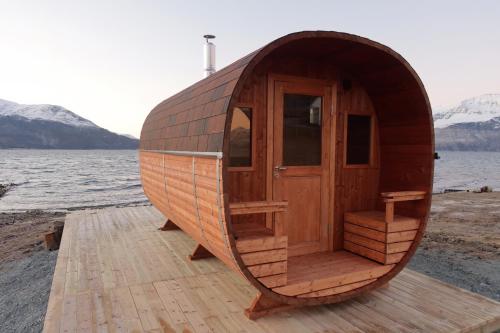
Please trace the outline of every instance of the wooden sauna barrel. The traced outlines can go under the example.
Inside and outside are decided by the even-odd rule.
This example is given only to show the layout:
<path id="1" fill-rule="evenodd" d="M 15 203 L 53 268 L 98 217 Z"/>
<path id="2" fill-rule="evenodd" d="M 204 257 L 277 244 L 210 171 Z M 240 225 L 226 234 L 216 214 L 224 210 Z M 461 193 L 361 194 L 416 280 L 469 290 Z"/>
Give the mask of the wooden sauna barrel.
<path id="1" fill-rule="evenodd" d="M 296 305 L 338 302 L 384 285 L 404 268 L 415 251 L 422 237 L 429 214 L 433 181 L 434 133 L 430 104 L 423 84 L 416 73 L 403 57 L 388 47 L 368 39 L 346 33 L 323 31 L 305 31 L 287 35 L 272 42 L 163 101 L 150 112 L 143 125 L 140 141 L 140 169 L 144 192 L 156 208 L 197 242 L 235 271 L 241 274 L 263 295 L 277 302 Z M 328 206 L 328 250 L 307 256 L 295 256 L 288 250 L 287 235 L 273 228 L 252 229 L 248 224 L 238 222 L 238 215 L 260 214 L 266 218 L 294 211 L 287 201 L 275 201 L 264 187 L 269 185 L 269 168 L 274 168 L 265 148 L 272 138 L 264 127 L 271 122 L 273 95 L 269 93 L 270 85 L 284 80 L 288 77 L 302 77 L 304 82 L 324 82 L 328 85 L 325 100 L 331 108 L 331 150 Z M 258 167 L 238 173 L 231 172 L 229 156 L 231 124 L 234 109 L 243 101 L 250 101 L 256 113 L 255 152 Z M 365 167 L 350 167 L 346 165 L 344 148 L 346 120 L 354 109 L 372 110 L 373 118 L 373 163 Z M 251 185 L 255 189 L 255 195 L 245 195 Z"/>

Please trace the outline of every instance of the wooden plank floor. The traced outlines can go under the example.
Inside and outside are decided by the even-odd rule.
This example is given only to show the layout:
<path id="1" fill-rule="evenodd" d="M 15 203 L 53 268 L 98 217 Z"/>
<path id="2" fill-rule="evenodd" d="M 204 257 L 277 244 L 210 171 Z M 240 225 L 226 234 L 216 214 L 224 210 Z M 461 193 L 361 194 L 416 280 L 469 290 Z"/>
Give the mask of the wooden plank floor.
<path id="1" fill-rule="evenodd" d="M 385 288 L 340 304 L 302 308 L 251 321 L 244 316 L 243 311 L 250 303 L 257 290 L 237 274 L 230 271 L 216 258 L 191 262 L 186 258 L 196 244 L 182 231 L 157 231 L 165 220 L 152 206 L 79 211 L 67 215 L 61 247 L 59 251 L 44 327 L 44 332 L 107 332 L 210 332 L 470 332 L 490 332 L 500 328 L 500 303 L 437 281 L 406 269 Z"/>

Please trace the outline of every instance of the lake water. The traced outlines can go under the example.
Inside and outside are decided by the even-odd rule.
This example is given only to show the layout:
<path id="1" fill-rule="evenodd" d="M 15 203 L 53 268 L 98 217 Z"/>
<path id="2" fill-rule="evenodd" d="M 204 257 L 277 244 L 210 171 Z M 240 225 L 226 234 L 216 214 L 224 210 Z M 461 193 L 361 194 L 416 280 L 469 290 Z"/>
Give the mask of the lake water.
<path id="1" fill-rule="evenodd" d="M 492 187 L 494 191 L 500 191 L 500 152 L 461 152 L 439 151 L 440 159 L 435 161 L 434 192 L 441 192 L 445 189 L 476 189 L 487 185 Z"/>
<path id="2" fill-rule="evenodd" d="M 0 183 L 17 183 L 0 201 L 0 211 L 7 211 L 33 209 L 64 209 L 105 205 L 140 203 L 147 202 L 140 181 L 138 161 L 138 152 L 134 150 L 0 150 Z"/>
<path id="3" fill-rule="evenodd" d="M 140 180 L 137 151 L 119 150 L 0 150 L 0 184 L 13 183 L 18 184 L 0 199 L 0 211 L 12 211 L 32 209 L 64 209 L 137 203 L 144 203 L 148 201 L 143 193 Z M 500 153 L 476 152 L 445 152 L 440 152 L 441 159 L 436 161 L 434 192 L 440 192 L 446 189 L 472 189 L 487 185 L 491 186 L 496 190 L 500 190 Z"/>

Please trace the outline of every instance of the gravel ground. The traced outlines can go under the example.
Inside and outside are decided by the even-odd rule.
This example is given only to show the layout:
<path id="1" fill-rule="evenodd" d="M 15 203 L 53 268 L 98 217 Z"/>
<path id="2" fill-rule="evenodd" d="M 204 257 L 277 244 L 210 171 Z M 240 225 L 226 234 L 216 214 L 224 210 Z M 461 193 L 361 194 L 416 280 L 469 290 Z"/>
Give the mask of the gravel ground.
<path id="1" fill-rule="evenodd" d="M 443 281 L 500 301 L 500 192 L 483 193 L 460 192 L 434 195 L 430 219 L 423 240 L 408 267 L 415 270 Z"/>
<path id="2" fill-rule="evenodd" d="M 64 221 L 65 213 L 61 212 L 46 212 L 38 210 L 32 210 L 27 212 L 9 213 L 0 213 L 0 332 L 40 332 L 42 328 L 52 281 L 53 273 L 57 257 L 57 251 L 51 252 L 44 250 L 43 235 L 50 231 L 53 225 L 60 221 Z"/>
<path id="3" fill-rule="evenodd" d="M 0 332 L 4 333 L 23 332 L 41 332 L 43 324 L 48 300 L 57 256 L 57 251 L 50 252 L 46 251 L 38 251 L 27 257 L 0 265 Z"/>
<path id="4" fill-rule="evenodd" d="M 500 259 L 484 259 L 472 258 L 466 254 L 454 252 L 447 250 L 425 249 L 421 247 L 417 251 L 407 267 L 445 282 L 482 295 L 500 301 Z"/>

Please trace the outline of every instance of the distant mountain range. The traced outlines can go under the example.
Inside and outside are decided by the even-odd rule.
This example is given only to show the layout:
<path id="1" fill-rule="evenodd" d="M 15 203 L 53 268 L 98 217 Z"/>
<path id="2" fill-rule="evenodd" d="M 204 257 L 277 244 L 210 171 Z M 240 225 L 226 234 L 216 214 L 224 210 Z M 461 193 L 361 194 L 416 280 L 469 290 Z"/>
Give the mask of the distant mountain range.
<path id="1" fill-rule="evenodd" d="M 36 105 L 25 105 L 0 99 L 0 149 L 13 148 L 56 149 L 137 149 L 139 140 L 129 135 L 122 135 L 111 132 L 94 124 L 90 121 L 60 106 L 44 104 Z"/>
<path id="2" fill-rule="evenodd" d="M 496 151 L 500 152 L 500 94 L 487 94 L 462 101 L 459 105 L 446 109 L 442 109 L 434 110 L 435 139 L 436 143 L 436 150 L 477 151 Z"/>
<path id="3" fill-rule="evenodd" d="M 121 135 L 111 132 L 94 124 L 90 121 L 60 106 L 44 104 L 38 105 L 24 105 L 0 99 L 0 148 L 79 149 L 137 149 L 139 140 L 128 134 Z M 433 113 L 435 129 L 436 150 L 479 151 L 500 151 L 500 94 L 486 94 L 465 100 L 453 107 L 434 109 Z"/>

